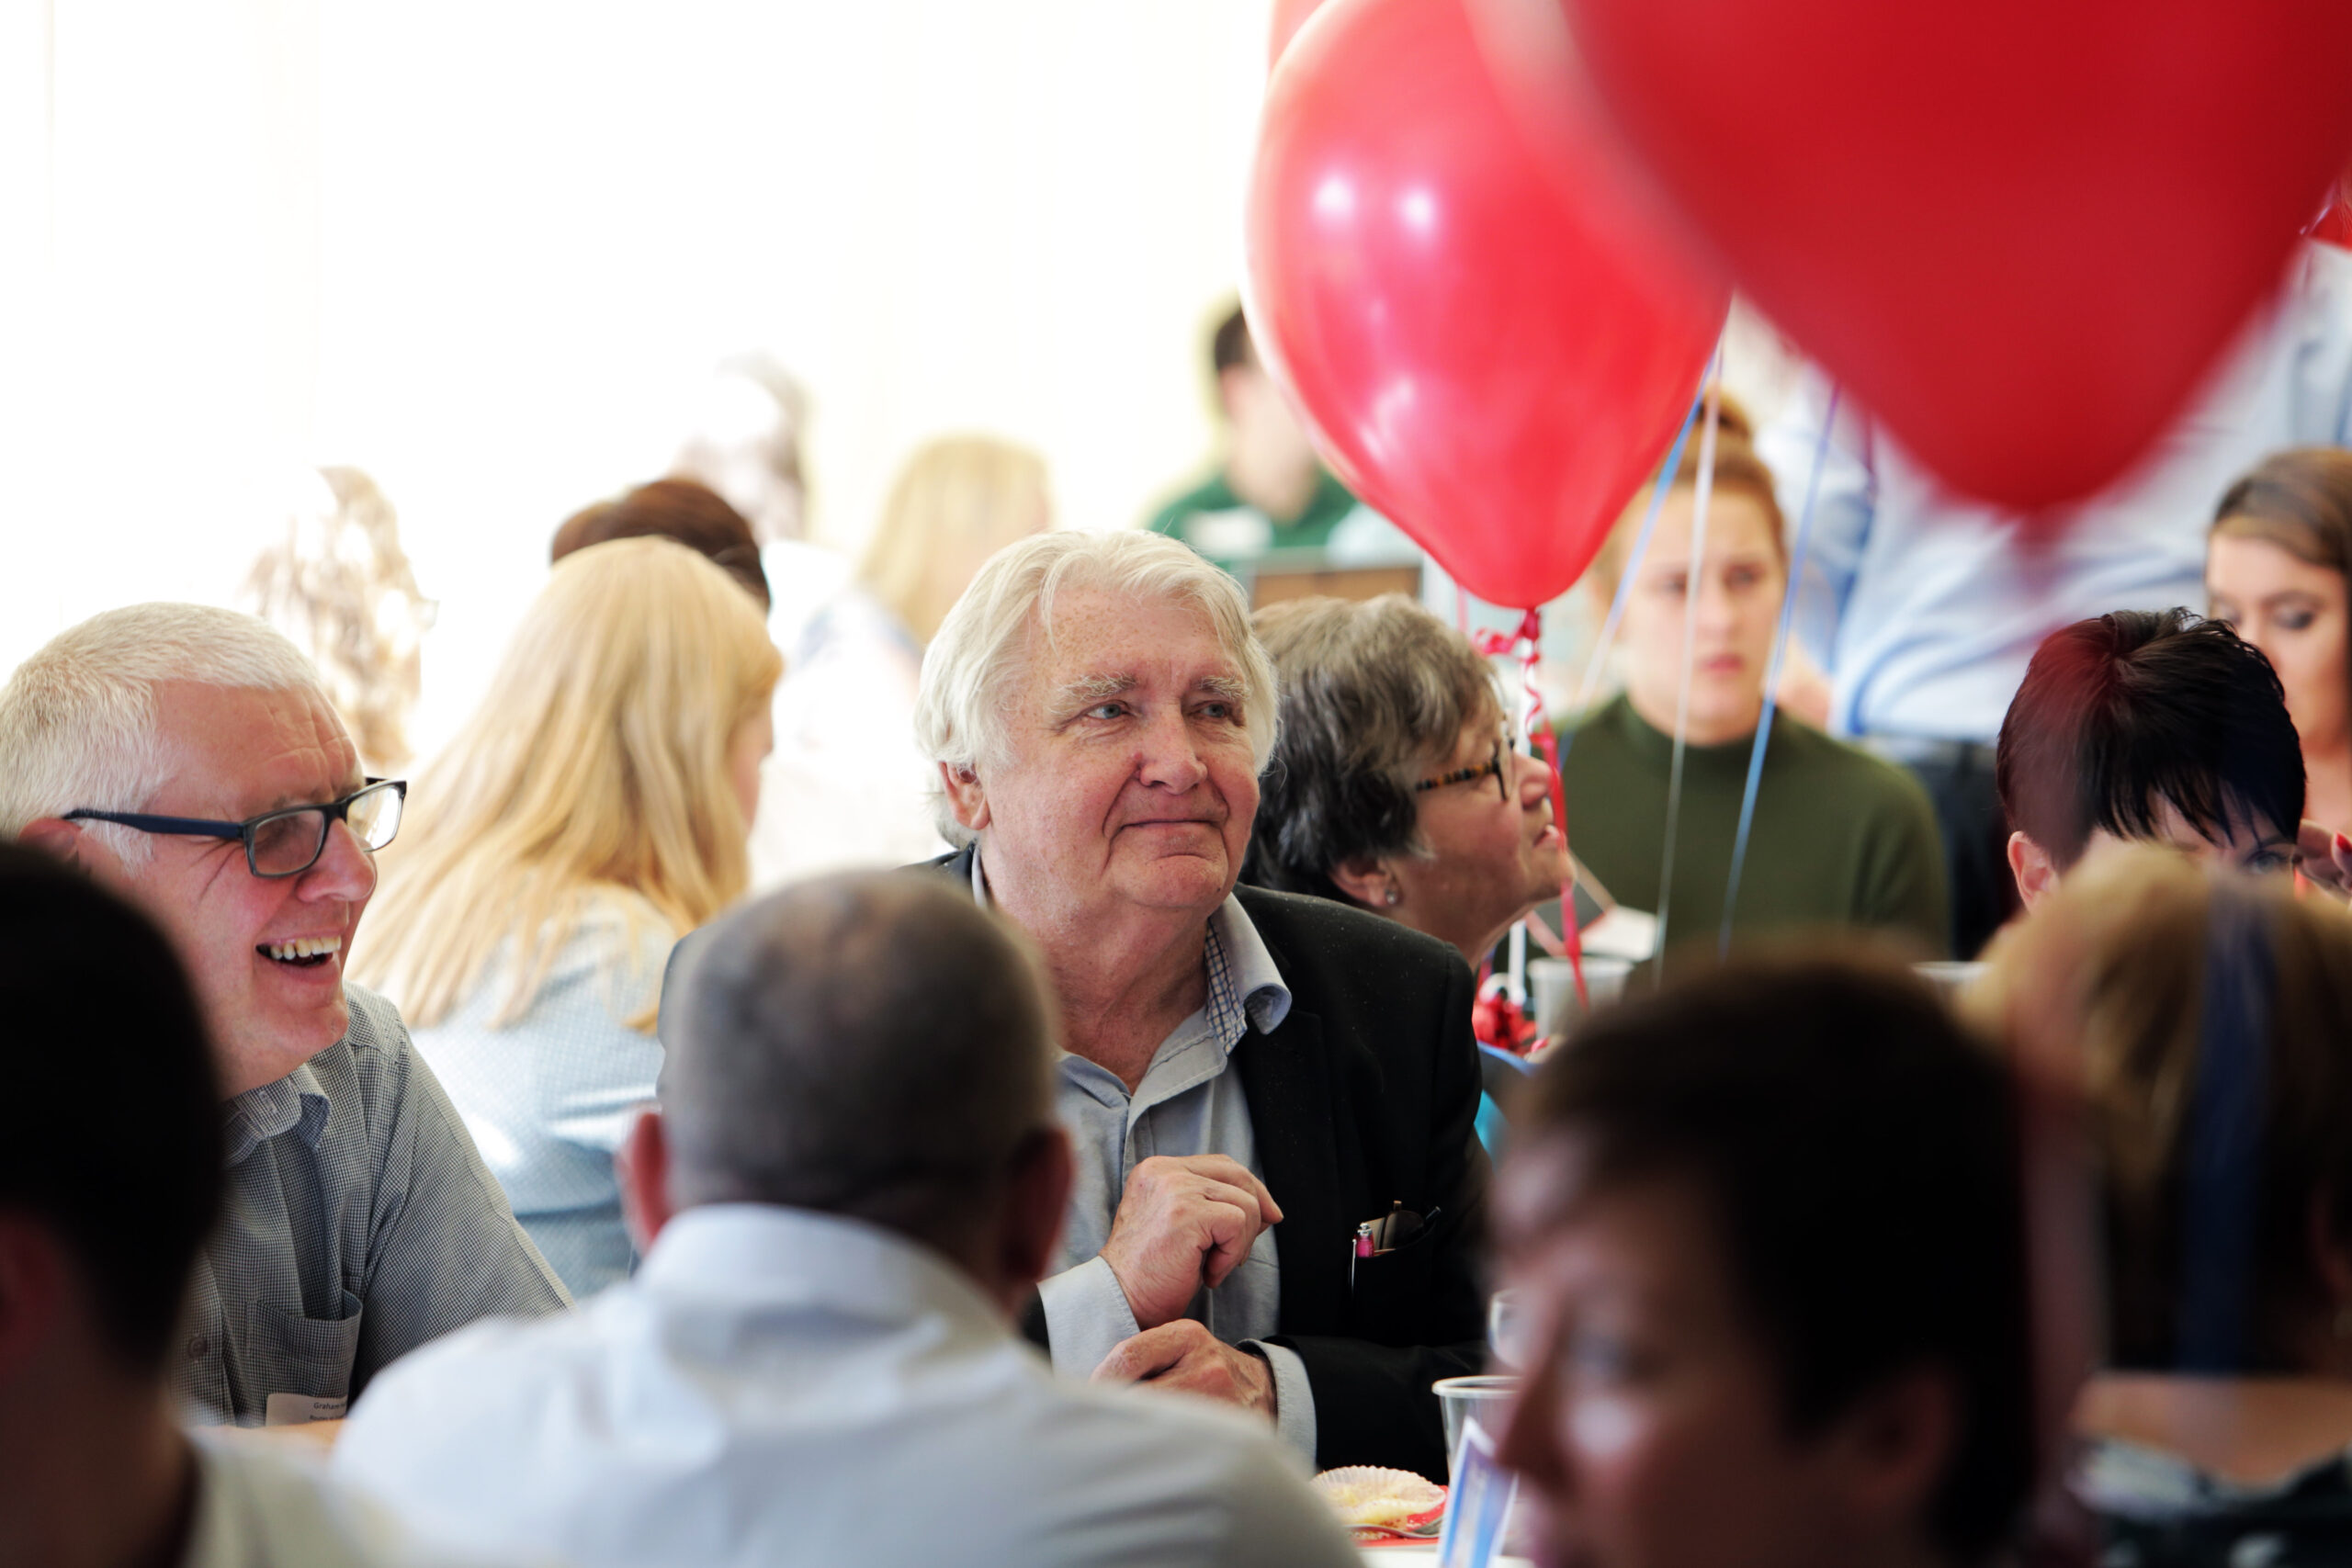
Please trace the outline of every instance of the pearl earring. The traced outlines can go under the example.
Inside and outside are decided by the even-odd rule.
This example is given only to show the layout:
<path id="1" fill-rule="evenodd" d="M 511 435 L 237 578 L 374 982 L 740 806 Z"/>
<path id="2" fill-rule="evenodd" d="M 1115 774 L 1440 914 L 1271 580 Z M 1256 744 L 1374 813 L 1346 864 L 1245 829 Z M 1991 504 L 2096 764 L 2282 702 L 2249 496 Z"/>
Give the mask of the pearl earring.
<path id="1" fill-rule="evenodd" d="M 1394 907 L 1401 901 L 1401 893 L 1395 886 L 1391 885 L 1385 889 L 1385 904 L 1390 907 Z"/>

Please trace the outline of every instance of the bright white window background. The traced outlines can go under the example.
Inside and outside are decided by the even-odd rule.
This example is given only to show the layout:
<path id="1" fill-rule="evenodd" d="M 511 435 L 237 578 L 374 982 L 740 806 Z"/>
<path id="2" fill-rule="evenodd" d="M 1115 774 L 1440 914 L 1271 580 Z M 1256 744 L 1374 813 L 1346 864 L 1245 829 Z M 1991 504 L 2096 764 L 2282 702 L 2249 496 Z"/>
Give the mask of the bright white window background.
<path id="1" fill-rule="evenodd" d="M 1264 68 L 1268 0 L 745 0 L 606 6 L 442 0 L 0 0 L 0 643 L 1 671 L 62 627 L 107 606 L 160 596 L 228 602 L 307 463 L 352 462 L 374 475 L 395 503 L 423 589 L 440 602 L 417 738 L 430 748 L 462 716 L 543 575 L 547 538 L 571 509 L 661 471 L 678 435 L 679 401 L 718 358 L 762 346 L 792 367 L 815 399 L 807 448 L 819 536 L 854 548 L 903 455 L 932 434 L 980 428 L 1035 444 L 1051 461 L 1062 520 L 1087 528 L 1128 525 L 1211 454 L 1202 336 L 1239 275 L 1239 207 Z"/>

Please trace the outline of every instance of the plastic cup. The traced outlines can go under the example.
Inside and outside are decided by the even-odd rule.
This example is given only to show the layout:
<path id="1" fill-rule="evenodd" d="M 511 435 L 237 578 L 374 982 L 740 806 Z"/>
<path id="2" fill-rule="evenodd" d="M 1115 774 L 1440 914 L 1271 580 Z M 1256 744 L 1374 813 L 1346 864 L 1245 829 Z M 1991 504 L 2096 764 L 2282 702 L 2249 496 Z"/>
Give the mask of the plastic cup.
<path id="1" fill-rule="evenodd" d="M 1519 1376 L 1488 1374 L 1440 1380 L 1431 1385 L 1440 1401 L 1446 1441 L 1450 1481 L 1464 1420 L 1475 1413 L 1483 1430 L 1498 1443 L 1502 1436 L 1504 1413 L 1510 1402 L 1517 1396 L 1521 1382 Z"/>
<path id="2" fill-rule="evenodd" d="M 1581 1018 L 1620 1000 L 1634 964 L 1625 959 L 1590 953 L 1583 961 L 1589 1008 L 1580 1010 L 1576 998 L 1573 971 L 1567 960 L 1544 957 L 1529 961 L 1527 977 L 1532 1016 L 1542 1034 L 1555 1042 L 1572 1037 Z"/>

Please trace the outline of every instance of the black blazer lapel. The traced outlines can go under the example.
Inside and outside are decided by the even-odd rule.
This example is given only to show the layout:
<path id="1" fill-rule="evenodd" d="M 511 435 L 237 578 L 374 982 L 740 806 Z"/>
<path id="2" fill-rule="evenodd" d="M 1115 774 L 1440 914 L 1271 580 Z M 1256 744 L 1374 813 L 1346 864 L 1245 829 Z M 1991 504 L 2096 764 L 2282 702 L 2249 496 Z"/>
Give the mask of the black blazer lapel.
<path id="1" fill-rule="evenodd" d="M 1236 1046 L 1232 1063 L 1245 1089 L 1261 1177 L 1285 1214 L 1276 1230 L 1280 1295 L 1279 1324 L 1281 1333 L 1328 1334 L 1340 1332 L 1349 1316 L 1348 1262 L 1356 1217 L 1341 1213 L 1339 1155 L 1335 1138 L 1336 1096 L 1321 1019 L 1294 1010 L 1271 1034 L 1249 1033 Z"/>

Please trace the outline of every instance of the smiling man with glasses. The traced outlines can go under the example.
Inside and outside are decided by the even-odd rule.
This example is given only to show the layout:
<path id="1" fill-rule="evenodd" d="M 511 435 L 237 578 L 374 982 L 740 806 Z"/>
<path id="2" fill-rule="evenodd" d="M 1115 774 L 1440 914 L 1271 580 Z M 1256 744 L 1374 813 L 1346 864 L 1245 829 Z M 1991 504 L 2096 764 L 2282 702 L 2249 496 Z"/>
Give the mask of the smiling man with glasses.
<path id="1" fill-rule="evenodd" d="M 106 613 L 58 636 L 0 686 L 0 830 L 70 861 L 141 905 L 173 940 L 202 1000 L 227 1110 L 227 1212 L 198 1268 L 175 1370 L 179 1389 L 198 1410 L 247 1426 L 336 1417 L 378 1368 L 424 1341 L 481 1315 L 549 1313 L 566 1303 L 388 1001 L 344 985 L 344 964 L 377 879 L 373 857 L 397 832 L 406 784 L 362 778 L 354 747 L 305 659 L 254 617 L 192 605 L 148 604 Z M 103 1098 L 105 1064 L 93 1064 L 92 1090 Z"/>

